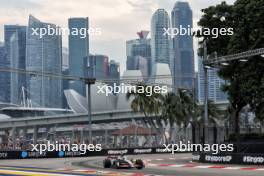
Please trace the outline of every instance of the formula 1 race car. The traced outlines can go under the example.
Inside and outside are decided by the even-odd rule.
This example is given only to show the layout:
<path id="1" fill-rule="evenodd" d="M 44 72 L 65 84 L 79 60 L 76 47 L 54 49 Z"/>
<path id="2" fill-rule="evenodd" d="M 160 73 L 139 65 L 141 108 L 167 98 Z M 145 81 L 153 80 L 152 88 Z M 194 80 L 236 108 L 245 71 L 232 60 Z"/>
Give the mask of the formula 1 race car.
<path id="1" fill-rule="evenodd" d="M 128 157 L 122 156 L 108 156 L 108 157 L 104 159 L 103 164 L 104 168 L 117 168 L 115 169 L 124 168 L 128 168 L 128 169 L 132 168 L 143 169 L 145 166 L 144 162 L 140 159 L 132 159 L 130 160 L 126 158 Z"/>

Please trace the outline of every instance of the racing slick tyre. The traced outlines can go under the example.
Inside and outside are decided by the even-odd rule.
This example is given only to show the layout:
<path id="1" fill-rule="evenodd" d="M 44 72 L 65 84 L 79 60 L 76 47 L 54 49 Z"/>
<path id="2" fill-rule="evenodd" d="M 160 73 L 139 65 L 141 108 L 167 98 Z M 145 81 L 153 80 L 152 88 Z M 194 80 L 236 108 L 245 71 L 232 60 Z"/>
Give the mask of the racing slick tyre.
<path id="1" fill-rule="evenodd" d="M 136 168 L 139 169 L 143 169 L 144 165 L 143 161 L 141 159 L 137 159 L 135 162 Z"/>
<path id="2" fill-rule="evenodd" d="M 104 168 L 110 168 L 111 166 L 111 160 L 109 159 L 105 159 L 103 165 L 104 163 Z"/>

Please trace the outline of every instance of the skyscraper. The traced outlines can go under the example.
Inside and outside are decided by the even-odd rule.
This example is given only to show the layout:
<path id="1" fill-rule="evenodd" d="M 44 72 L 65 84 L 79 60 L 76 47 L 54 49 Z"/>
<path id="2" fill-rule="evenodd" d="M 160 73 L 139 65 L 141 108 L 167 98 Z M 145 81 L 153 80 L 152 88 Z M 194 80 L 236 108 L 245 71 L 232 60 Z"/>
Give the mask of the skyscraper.
<path id="1" fill-rule="evenodd" d="M 166 28 L 166 29 L 170 27 L 170 22 L 168 13 L 163 9 L 159 9 L 153 14 L 151 22 L 151 52 L 152 62 L 151 67 L 153 68 L 151 72 L 153 73 L 151 74 L 155 74 L 154 65 L 156 63 L 164 63 L 169 65 L 170 63 L 170 38 L 168 35 L 164 35 L 164 28 Z"/>
<path id="2" fill-rule="evenodd" d="M 136 67 L 137 64 L 136 61 L 138 57 L 139 56 L 143 57 L 147 62 L 145 68 L 146 66 L 147 71 L 147 75 L 145 76 L 150 76 L 151 72 L 151 44 L 150 41 L 152 40 L 147 38 L 149 31 L 141 31 L 137 33 L 139 37 L 139 39 L 130 40 L 126 42 L 126 48 L 127 60 L 126 64 L 127 66 L 127 70 L 139 70 Z"/>
<path id="3" fill-rule="evenodd" d="M 61 35 L 46 35 L 42 36 L 42 38 L 38 35 L 33 35 L 32 30 L 34 28 L 43 28 L 47 29 L 48 27 L 53 29 L 58 28 L 56 25 L 42 22 L 30 15 L 29 19 L 26 43 L 26 70 L 29 71 L 46 72 L 54 74 L 61 74 L 62 70 L 62 39 Z M 30 97 L 32 101 L 33 106 L 36 106 L 58 108 L 62 107 L 62 81 L 56 78 L 53 78 L 42 76 L 33 75 L 33 74 L 28 76 L 27 81 L 27 88 L 30 93 Z"/>
<path id="4" fill-rule="evenodd" d="M 143 75 L 145 81 L 149 80 L 147 79 L 148 75 L 148 60 L 145 58 L 141 56 L 135 56 L 134 59 L 134 64 L 135 70 L 140 70 L 142 74 L 142 77 Z"/>
<path id="5" fill-rule="evenodd" d="M 109 64 L 109 79 L 113 80 L 112 81 L 110 84 L 111 86 L 111 84 L 113 85 L 114 83 L 119 84 L 120 76 L 120 67 L 119 63 L 118 63 L 113 60 L 111 60 Z"/>
<path id="6" fill-rule="evenodd" d="M 10 51 L 10 40 L 13 34 L 17 32 L 17 31 L 24 30 L 25 26 L 13 25 L 5 25 L 4 28 L 4 34 L 5 52 L 6 56 L 1 60 L 2 67 L 6 68 L 10 68 L 11 64 Z M 1 75 L 1 82 L 0 84 L 2 85 L 1 94 L 2 95 L 1 97 L 2 101 L 6 102 L 10 102 L 11 90 L 11 73 L 9 72 L 2 72 Z"/>
<path id="7" fill-rule="evenodd" d="M 99 55 L 98 54 L 94 55 L 90 55 L 89 58 L 89 64 L 88 69 L 89 77 L 93 77 L 100 80 L 100 79 L 103 80 L 108 78 L 109 74 L 109 60 L 108 56 L 103 55 Z"/>
<path id="8" fill-rule="evenodd" d="M 172 74 L 174 78 L 173 83 L 175 87 L 180 88 L 186 88 L 192 90 L 194 85 L 194 58 L 193 43 L 193 39 L 192 35 L 185 34 L 181 35 L 179 34 L 173 37 L 173 58 L 171 64 L 171 66 Z M 171 14 L 172 22 L 172 28 L 177 28 L 178 30 L 181 28 L 186 28 L 184 29 L 192 28 L 193 24 L 192 15 L 192 11 L 188 3 L 189 2 L 176 2 Z"/>
<path id="9" fill-rule="evenodd" d="M 2 102 L 6 102 L 8 97 L 7 98 L 8 93 L 7 88 L 8 88 L 5 83 L 6 83 L 5 80 L 6 82 L 7 74 L 4 72 L 0 72 L 0 101 Z M 5 67 L 7 66 L 6 63 L 6 49 L 2 44 L 0 47 L 0 65 L 1 67 Z"/>
<path id="10" fill-rule="evenodd" d="M 226 82 L 218 76 L 218 69 L 212 68 L 208 70 L 208 99 L 213 101 L 214 102 L 223 102 L 227 101 L 227 94 L 221 90 L 222 84 L 223 86 Z M 199 58 L 199 63 L 198 88 L 198 99 L 200 103 L 204 102 L 204 81 L 205 81 L 203 65 L 202 60 L 203 59 Z"/>
<path id="11" fill-rule="evenodd" d="M 10 39 L 10 50 L 10 62 L 11 68 L 13 68 L 25 70 L 26 68 L 26 27 L 24 26 L 19 27 L 16 32 L 14 32 Z M 22 87 L 26 88 L 26 75 L 12 72 L 11 75 L 11 87 L 10 85 L 11 92 L 10 97 L 11 103 L 16 104 L 20 104 L 24 100 L 22 96 Z"/>
<path id="12" fill-rule="evenodd" d="M 85 75 L 85 70 L 87 66 L 87 60 L 89 57 L 89 34 L 88 36 L 89 23 L 88 18 L 70 18 L 68 21 L 68 26 L 71 32 L 76 31 L 76 28 L 79 32 L 82 28 L 86 30 L 86 35 L 84 36 L 80 34 L 82 33 L 77 33 L 77 35 L 69 35 L 69 75 L 74 76 L 80 77 L 84 77 L 86 74 Z M 85 82 L 75 81 L 74 81 L 69 84 L 70 89 L 73 89 L 83 96 L 86 96 L 86 87 L 84 83 Z"/>

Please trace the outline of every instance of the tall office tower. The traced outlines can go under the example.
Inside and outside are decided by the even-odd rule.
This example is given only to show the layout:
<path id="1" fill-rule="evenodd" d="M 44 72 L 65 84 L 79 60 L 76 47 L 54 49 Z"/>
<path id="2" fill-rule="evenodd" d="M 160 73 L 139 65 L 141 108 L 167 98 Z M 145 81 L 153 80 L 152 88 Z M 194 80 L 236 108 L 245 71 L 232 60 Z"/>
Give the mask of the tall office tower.
<path id="1" fill-rule="evenodd" d="M 4 41 L 5 45 L 6 55 L 1 62 L 2 67 L 6 68 L 10 68 L 11 64 L 10 53 L 10 42 L 11 36 L 15 33 L 20 30 L 25 30 L 22 28 L 26 28 L 24 26 L 14 25 L 5 25 L 4 28 Z M 2 80 L 0 84 L 2 85 L 1 93 L 1 97 L 2 101 L 6 102 L 10 102 L 11 88 L 11 73 L 6 72 L 4 73 L 5 72 L 1 73 L 1 80 Z"/>
<path id="2" fill-rule="evenodd" d="M 112 84 L 113 86 L 113 83 L 119 84 L 120 76 L 120 65 L 119 63 L 114 61 L 115 60 L 111 60 L 109 64 L 109 79 L 111 79 L 111 81 L 110 85 Z"/>
<path id="3" fill-rule="evenodd" d="M 53 74 L 62 74 L 62 36 L 54 34 L 55 35 L 49 35 L 47 34 L 41 37 L 33 33 L 33 29 L 40 28 L 46 29 L 50 28 L 55 29 L 59 27 L 57 25 L 42 22 L 30 15 L 29 18 L 26 43 L 26 70 L 28 71 L 47 72 Z M 35 106 L 57 108 L 62 107 L 62 82 L 60 79 L 52 77 L 40 76 L 32 74 L 27 77 L 27 90 L 29 91 L 31 100 L 34 107 Z"/>
<path id="4" fill-rule="evenodd" d="M 140 56 L 147 60 L 147 64 L 146 66 L 148 70 L 147 75 L 148 76 L 152 75 L 151 74 L 151 39 L 148 39 L 147 37 L 149 33 L 149 31 L 141 31 L 137 33 L 139 37 L 138 39 L 130 40 L 126 42 L 126 48 L 127 60 L 126 64 L 127 66 L 127 70 L 137 70 L 139 69 L 135 67 L 136 63 L 135 64 L 136 57 Z"/>
<path id="5" fill-rule="evenodd" d="M 213 101 L 214 102 L 224 102 L 228 101 L 227 98 L 227 94 L 222 91 L 221 89 L 222 85 L 226 84 L 226 82 L 218 76 L 218 69 L 215 69 L 213 68 L 208 70 L 208 99 Z M 198 99 L 200 103 L 204 102 L 204 81 L 205 81 L 203 65 L 202 60 L 203 59 L 199 58 L 199 67 L 198 86 Z"/>
<path id="6" fill-rule="evenodd" d="M 142 74 L 142 77 L 143 75 L 145 81 L 149 80 L 148 79 L 148 71 L 149 73 L 148 68 L 148 60 L 145 58 L 141 56 L 135 56 L 134 59 L 134 64 L 135 70 L 140 70 Z"/>
<path id="7" fill-rule="evenodd" d="M 152 66 L 151 74 L 155 76 L 155 69 L 154 65 L 157 63 L 165 63 L 169 65 L 170 65 L 170 59 L 171 61 L 170 52 L 170 36 L 166 35 L 164 35 L 165 30 L 163 29 L 166 29 L 170 27 L 170 22 L 168 13 L 163 9 L 159 9 L 153 14 L 151 22 L 151 51 L 152 61 L 151 68 Z"/>
<path id="8" fill-rule="evenodd" d="M 7 94 L 8 96 L 7 91 L 8 93 L 6 83 L 7 74 L 4 73 L 6 72 L 0 72 L 0 101 L 2 102 L 6 102 L 7 100 Z M 2 67 L 6 67 L 6 49 L 1 43 L 0 50 L 0 66 Z"/>
<path id="9" fill-rule="evenodd" d="M 62 63 L 63 67 L 69 67 L 69 56 L 68 52 L 69 54 L 68 48 L 63 47 L 62 50 Z"/>
<path id="10" fill-rule="evenodd" d="M 11 68 L 26 70 L 26 28 L 25 26 L 21 26 L 11 37 L 9 42 L 10 46 L 10 62 Z M 12 104 L 21 104 L 26 107 L 26 98 L 24 92 L 23 92 L 26 87 L 26 75 L 24 74 L 11 72 L 11 87 L 10 85 L 11 90 L 11 97 L 10 99 Z"/>
<path id="11" fill-rule="evenodd" d="M 62 87 L 63 91 L 66 90 L 70 89 L 69 88 L 69 80 L 65 79 L 63 79 L 62 82 Z M 70 75 L 69 74 L 69 68 L 67 66 L 63 65 L 62 68 L 62 74 L 66 76 Z M 69 107 L 67 102 L 66 97 L 65 95 L 62 95 L 62 106 L 63 108 L 67 108 Z"/>
<path id="12" fill-rule="evenodd" d="M 119 79 L 120 75 L 120 65 L 119 63 L 114 61 L 115 60 L 111 60 L 109 64 L 109 78 Z"/>
<path id="13" fill-rule="evenodd" d="M 194 61 L 193 40 L 193 36 L 188 34 L 189 33 L 183 33 L 177 35 L 173 37 L 173 56 L 171 68 L 173 77 L 174 77 L 173 83 L 175 87 L 180 88 L 182 88 L 193 89 L 194 85 Z M 192 11 L 188 3 L 189 2 L 176 2 L 174 7 L 171 13 L 172 23 L 172 28 L 176 28 L 179 30 L 182 28 L 187 30 L 189 27 L 189 29 L 193 27 Z"/>
<path id="14" fill-rule="evenodd" d="M 93 77 L 99 80 L 104 80 L 108 78 L 109 74 L 109 60 L 108 56 L 103 55 L 99 55 L 95 54 L 97 55 L 90 55 L 89 58 L 88 71 L 88 75 L 89 77 Z"/>
<path id="15" fill-rule="evenodd" d="M 85 77 L 86 75 L 86 70 L 85 72 L 87 61 L 88 56 L 89 58 L 89 37 L 88 33 L 89 25 L 88 17 L 84 18 L 70 18 L 68 21 L 68 26 L 72 34 L 70 35 L 69 36 L 69 75 L 79 77 Z M 72 81 L 69 86 L 71 90 L 72 89 L 73 89 L 77 92 L 83 96 L 86 96 L 86 86 L 84 82 L 78 81 Z M 86 29 L 86 31 L 85 35 L 81 34 L 82 33 L 77 33 L 77 35 L 74 35 L 74 31 L 78 30 L 79 31 L 83 30 L 81 29 Z"/>

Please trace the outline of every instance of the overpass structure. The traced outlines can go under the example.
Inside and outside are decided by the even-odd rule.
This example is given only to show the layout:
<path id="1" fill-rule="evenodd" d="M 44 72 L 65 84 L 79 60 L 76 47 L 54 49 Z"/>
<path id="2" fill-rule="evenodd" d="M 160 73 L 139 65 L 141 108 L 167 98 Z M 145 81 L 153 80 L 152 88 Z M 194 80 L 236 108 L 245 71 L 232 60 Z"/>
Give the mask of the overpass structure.
<path id="1" fill-rule="evenodd" d="M 1 121 L 0 125 L 0 129 L 20 128 L 24 128 L 36 126 L 47 126 L 55 124 L 57 125 L 62 124 L 64 125 L 69 124 L 88 124 L 88 115 L 86 114 L 69 114 L 65 115 L 61 115 L 33 117 L 17 118 L 12 118 Z M 92 123 L 101 123 L 116 122 L 129 121 L 132 119 L 139 120 L 144 118 L 144 114 L 127 110 L 123 111 L 114 111 L 96 112 L 92 113 Z"/>
<path id="2" fill-rule="evenodd" d="M 83 114 L 60 114 L 49 116 L 26 117 L 20 118 L 11 118 L 3 120 L 1 120 L 0 126 L 0 130 L 13 128 L 15 127 L 20 128 L 24 128 L 36 126 L 62 125 L 86 124 L 88 124 L 89 119 L 87 113 Z M 144 118 L 144 114 L 139 112 L 134 112 L 131 110 L 116 110 L 114 111 L 110 111 L 96 112 L 92 113 L 92 123 L 94 124 L 105 123 L 116 122 L 131 121 L 132 119 L 137 120 L 141 120 Z M 218 102 L 216 105 L 222 110 L 226 110 L 228 106 L 228 102 Z M 149 118 L 154 117 L 153 115 L 149 115 Z"/>

